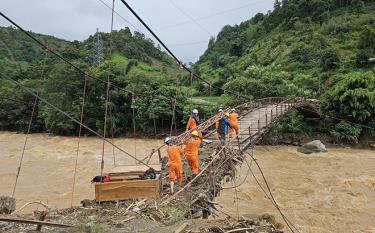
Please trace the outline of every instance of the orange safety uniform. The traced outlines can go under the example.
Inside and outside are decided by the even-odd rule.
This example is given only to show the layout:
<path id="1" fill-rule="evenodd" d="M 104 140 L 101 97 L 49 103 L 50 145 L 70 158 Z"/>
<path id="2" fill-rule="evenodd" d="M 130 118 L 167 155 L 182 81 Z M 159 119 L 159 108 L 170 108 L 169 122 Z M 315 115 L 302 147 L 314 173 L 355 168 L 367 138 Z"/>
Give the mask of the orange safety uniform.
<path id="1" fill-rule="evenodd" d="M 192 137 L 185 142 L 186 147 L 185 148 L 185 153 L 186 159 L 188 163 L 191 168 L 192 172 L 197 175 L 199 171 L 199 163 L 198 152 L 198 148 L 202 141 L 202 135 L 199 131 L 200 135 L 197 137 Z"/>
<path id="2" fill-rule="evenodd" d="M 188 130 L 193 129 L 197 127 L 197 121 L 193 118 L 195 117 L 190 116 L 188 121 L 187 123 L 186 130 Z"/>
<path id="3" fill-rule="evenodd" d="M 239 128 L 237 120 L 238 116 L 239 115 L 235 112 L 231 113 L 229 117 L 231 126 L 233 127 L 229 129 L 229 138 L 233 137 L 232 136 L 233 130 L 235 130 L 237 136 L 239 133 Z"/>
<path id="4" fill-rule="evenodd" d="M 173 145 L 168 147 L 167 151 L 168 155 L 169 175 L 169 181 L 171 182 L 177 179 L 179 183 L 182 183 L 183 178 L 183 174 L 181 158 L 181 153 L 182 155 L 184 151 L 182 147 L 180 146 Z"/>

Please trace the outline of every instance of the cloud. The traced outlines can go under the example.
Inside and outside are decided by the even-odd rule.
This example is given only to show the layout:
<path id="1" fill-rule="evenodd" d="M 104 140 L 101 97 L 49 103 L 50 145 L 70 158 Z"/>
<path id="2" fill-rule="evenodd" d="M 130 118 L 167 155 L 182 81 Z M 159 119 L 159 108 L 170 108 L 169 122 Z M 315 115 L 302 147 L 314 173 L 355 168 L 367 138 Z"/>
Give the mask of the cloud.
<path id="1" fill-rule="evenodd" d="M 274 0 L 237 0 L 233 1 L 219 0 L 128 0 L 128 2 L 159 36 L 175 53 L 184 62 L 196 61 L 207 47 L 207 43 L 211 35 L 216 35 L 223 26 L 237 24 L 250 18 L 258 12 L 265 12 L 273 7 Z M 111 0 L 13 0 L 1 0 L 0 7 L 2 12 L 28 30 L 70 40 L 83 40 L 95 32 L 96 28 L 106 32 L 110 31 L 111 11 L 102 2 L 111 6 Z M 115 9 L 121 16 L 115 16 L 114 28 L 119 29 L 127 26 L 134 30 L 126 20 L 147 36 L 152 37 L 146 30 L 125 7 L 120 0 L 116 0 Z M 5 26 L 10 25 L 1 17 L 0 25 Z"/>

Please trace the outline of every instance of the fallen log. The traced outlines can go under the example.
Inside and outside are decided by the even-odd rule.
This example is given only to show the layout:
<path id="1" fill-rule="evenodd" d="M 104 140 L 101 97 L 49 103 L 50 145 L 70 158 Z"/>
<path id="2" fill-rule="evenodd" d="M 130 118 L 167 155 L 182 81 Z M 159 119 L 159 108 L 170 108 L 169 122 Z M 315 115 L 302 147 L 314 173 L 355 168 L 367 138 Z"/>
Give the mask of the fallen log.
<path id="1" fill-rule="evenodd" d="M 16 218 L 0 217 L 0 221 L 8 222 L 12 222 L 24 224 L 38 225 L 42 225 L 55 227 L 66 228 L 73 227 L 72 225 L 56 223 L 43 221 L 36 220 L 32 220 L 26 219 Z"/>

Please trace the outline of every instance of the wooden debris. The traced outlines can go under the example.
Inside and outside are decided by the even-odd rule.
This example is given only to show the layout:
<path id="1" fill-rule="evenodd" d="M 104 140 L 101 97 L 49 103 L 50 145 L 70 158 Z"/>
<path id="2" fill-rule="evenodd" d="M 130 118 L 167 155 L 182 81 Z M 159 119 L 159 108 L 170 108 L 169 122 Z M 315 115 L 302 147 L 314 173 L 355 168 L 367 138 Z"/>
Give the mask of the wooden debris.
<path id="1" fill-rule="evenodd" d="M 235 229 L 224 232 L 227 233 L 232 233 L 242 231 L 249 230 L 253 230 L 253 228 L 237 228 L 239 229 Z"/>
<path id="2" fill-rule="evenodd" d="M 8 222 L 12 222 L 24 224 L 41 225 L 56 227 L 66 228 L 73 227 L 72 225 L 49 222 L 36 220 L 31 220 L 18 218 L 0 217 L 0 221 Z"/>
<path id="3" fill-rule="evenodd" d="M 180 233 L 185 232 L 187 228 L 189 225 L 186 221 L 185 223 L 184 223 L 178 228 L 173 232 L 175 233 Z"/>
<path id="4" fill-rule="evenodd" d="M 47 209 L 45 210 L 50 210 L 50 207 L 46 204 L 41 201 L 35 201 L 33 202 L 29 202 L 25 204 L 20 208 L 12 213 L 12 215 L 13 215 L 21 211 L 28 206 L 33 204 L 37 204 L 43 206 L 45 208 Z"/>
<path id="5" fill-rule="evenodd" d="M 136 216 L 132 216 L 130 217 L 129 217 L 121 221 L 121 223 L 127 222 L 136 218 Z"/>

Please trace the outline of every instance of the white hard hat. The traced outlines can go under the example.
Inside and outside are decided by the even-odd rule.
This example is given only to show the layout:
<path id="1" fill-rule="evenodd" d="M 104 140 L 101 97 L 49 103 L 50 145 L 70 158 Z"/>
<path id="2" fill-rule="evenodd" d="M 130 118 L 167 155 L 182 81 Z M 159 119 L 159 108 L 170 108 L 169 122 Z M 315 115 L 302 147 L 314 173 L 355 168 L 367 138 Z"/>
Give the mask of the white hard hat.
<path id="1" fill-rule="evenodd" d="M 231 110 L 232 112 L 236 111 L 235 108 L 232 108 Z"/>
<path id="2" fill-rule="evenodd" d="M 198 114 L 198 110 L 197 109 L 193 109 L 192 112 L 194 114 Z"/>
<path id="3" fill-rule="evenodd" d="M 172 141 L 172 138 L 168 137 L 166 138 L 165 139 L 165 143 L 167 144 Z"/>
<path id="4" fill-rule="evenodd" d="M 220 113 L 223 112 L 222 108 L 221 110 L 220 108 L 218 112 Z"/>

